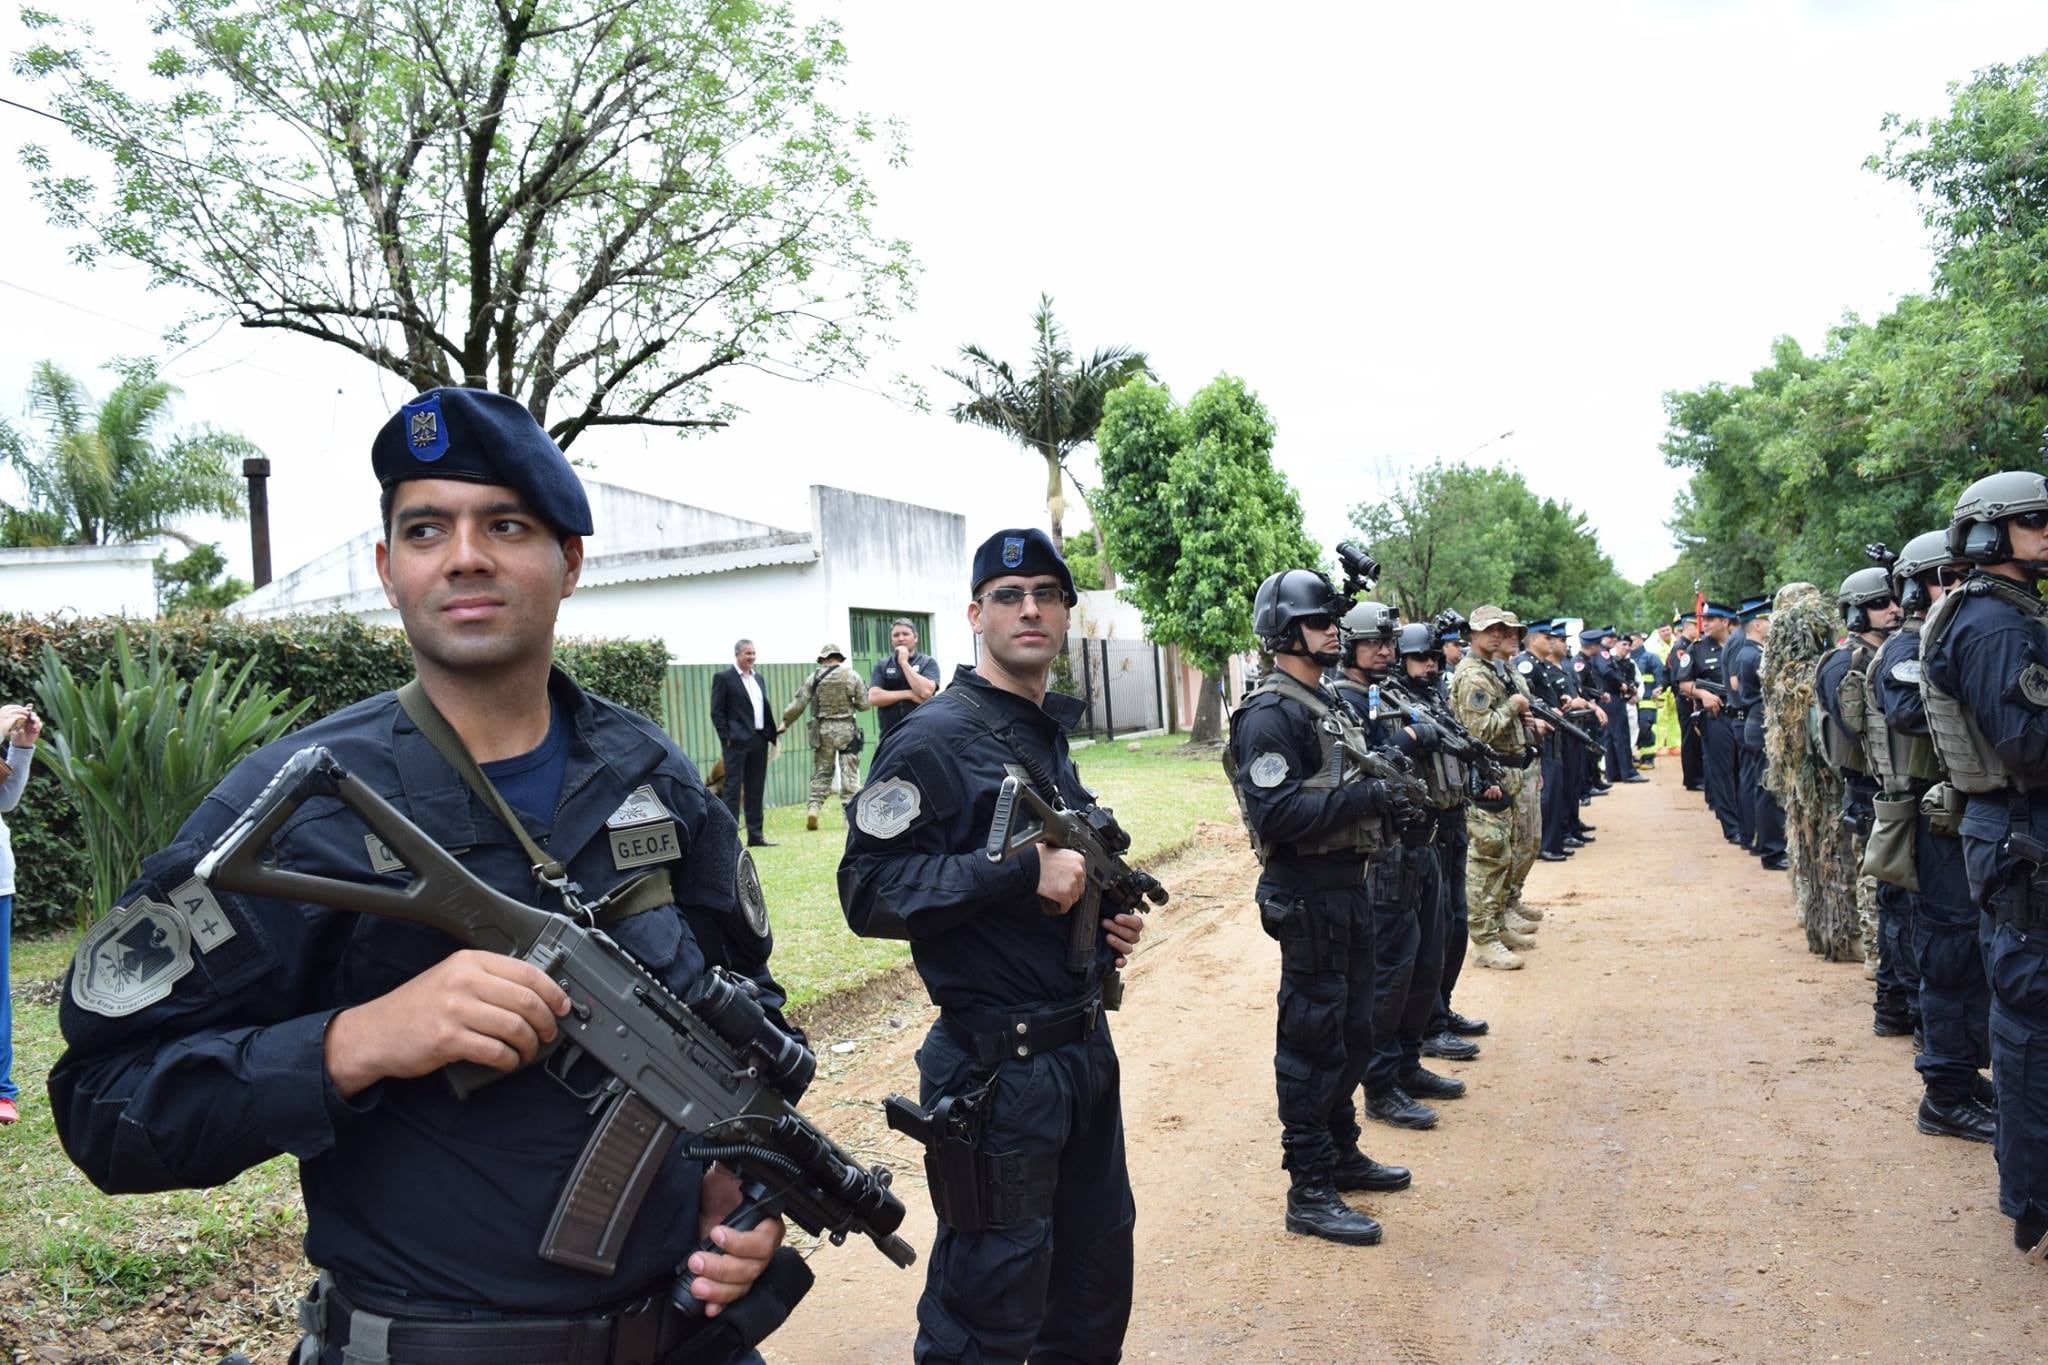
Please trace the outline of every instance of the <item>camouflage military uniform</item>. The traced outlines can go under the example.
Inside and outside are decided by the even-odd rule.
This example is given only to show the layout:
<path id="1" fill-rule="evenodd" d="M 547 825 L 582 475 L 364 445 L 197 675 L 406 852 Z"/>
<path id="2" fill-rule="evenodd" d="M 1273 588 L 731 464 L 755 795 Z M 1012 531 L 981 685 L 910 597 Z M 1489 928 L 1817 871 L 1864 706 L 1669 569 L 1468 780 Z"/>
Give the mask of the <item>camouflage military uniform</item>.
<path id="1" fill-rule="evenodd" d="M 807 805 L 807 827 L 817 829 L 816 818 L 831 787 L 835 761 L 838 767 L 843 806 L 849 806 L 860 788 L 858 741 L 855 713 L 869 707 L 868 688 L 846 663 L 842 650 L 830 643 L 820 650 L 818 667 L 799 689 L 781 717 L 785 729 L 809 706 L 813 717 L 809 733 L 814 758 Z"/>
<path id="2" fill-rule="evenodd" d="M 1497 943 L 1508 911 L 1519 899 L 1521 881 L 1532 866 L 1540 835 L 1538 783 L 1526 769 L 1509 767 L 1501 785 L 1514 804 L 1497 812 L 1474 804 L 1467 814 L 1469 846 L 1467 856 L 1471 941 L 1476 945 Z M 1463 657 L 1451 676 L 1450 693 L 1455 718 L 1480 740 L 1501 753 L 1518 757 L 1523 753 L 1525 732 L 1522 720 L 1508 702 L 1524 690 L 1514 674 L 1493 667 L 1472 650 Z"/>

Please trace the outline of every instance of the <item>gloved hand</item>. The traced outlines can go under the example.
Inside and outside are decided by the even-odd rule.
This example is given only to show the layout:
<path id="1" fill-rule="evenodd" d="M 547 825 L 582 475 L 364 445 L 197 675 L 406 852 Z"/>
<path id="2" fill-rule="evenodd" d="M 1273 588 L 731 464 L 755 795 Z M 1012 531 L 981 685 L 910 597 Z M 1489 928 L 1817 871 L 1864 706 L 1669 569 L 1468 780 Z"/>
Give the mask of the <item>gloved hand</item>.
<path id="1" fill-rule="evenodd" d="M 1442 747 L 1445 737 L 1443 732 L 1436 726 L 1426 721 L 1414 720 L 1407 727 L 1412 735 L 1418 752 L 1431 753 Z"/>

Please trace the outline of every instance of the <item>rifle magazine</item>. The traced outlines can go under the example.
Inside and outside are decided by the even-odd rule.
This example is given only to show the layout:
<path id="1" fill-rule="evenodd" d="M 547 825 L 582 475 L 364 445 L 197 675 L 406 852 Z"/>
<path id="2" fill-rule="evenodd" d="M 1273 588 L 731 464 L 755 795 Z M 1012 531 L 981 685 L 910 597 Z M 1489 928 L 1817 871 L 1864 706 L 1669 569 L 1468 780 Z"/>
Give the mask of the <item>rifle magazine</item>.
<path id="1" fill-rule="evenodd" d="M 621 1247 L 677 1132 L 639 1097 L 625 1091 L 604 1113 L 577 1163 L 547 1228 L 539 1254 L 550 1262 L 605 1275 L 615 1272 Z"/>

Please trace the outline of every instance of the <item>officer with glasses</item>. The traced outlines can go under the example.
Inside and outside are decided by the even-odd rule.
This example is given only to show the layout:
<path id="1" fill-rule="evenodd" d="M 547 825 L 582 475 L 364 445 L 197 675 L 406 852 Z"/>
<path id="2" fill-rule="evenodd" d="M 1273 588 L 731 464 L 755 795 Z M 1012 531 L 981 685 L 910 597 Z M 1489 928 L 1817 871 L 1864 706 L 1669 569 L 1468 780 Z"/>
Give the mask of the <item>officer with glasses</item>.
<path id="1" fill-rule="evenodd" d="M 991 536 L 974 555 L 967 619 L 980 641 L 980 660 L 885 735 L 855 807 L 838 876 L 842 909 L 856 934 L 909 940 L 916 969 L 940 1015 L 919 1051 L 920 1103 L 927 1112 L 964 1116 L 966 1151 L 927 1167 L 956 1178 L 932 1188 L 940 1222 L 918 1308 L 917 1361 L 1117 1361 L 1132 1303 L 1134 1205 L 1126 1165 L 1116 1056 L 1098 985 L 1101 967 L 1122 961 L 1139 939 L 1143 921 L 1136 914 L 1104 915 L 1096 965 L 1084 975 L 1068 969 L 1069 912 L 1086 888 L 1082 855 L 1043 844 L 997 863 L 985 851 L 1004 778 L 1019 773 L 1046 799 L 1078 811 L 1094 805 L 1070 758 L 1065 734 L 1086 710 L 1082 700 L 1048 690 L 1050 671 L 1062 648 L 1075 595 L 1069 568 L 1044 531 L 1016 528 Z"/>
<path id="2" fill-rule="evenodd" d="M 2014 1244 L 2038 1255 L 2048 1249 L 2048 1066 L 2035 1063 L 2048 1053 L 2048 836 L 2048 609 L 2038 585 L 2048 574 L 2048 479 L 2033 471 L 2008 471 L 1982 478 L 1963 490 L 1947 532 L 1947 552 L 1971 566 L 1963 581 L 1935 603 L 1922 630 L 1920 688 L 1929 731 L 1951 787 L 1962 794 L 1958 829 L 1967 881 L 1988 933 L 1989 1043 L 1997 1089 L 1996 1151 L 2002 1212 L 2014 1219 Z"/>

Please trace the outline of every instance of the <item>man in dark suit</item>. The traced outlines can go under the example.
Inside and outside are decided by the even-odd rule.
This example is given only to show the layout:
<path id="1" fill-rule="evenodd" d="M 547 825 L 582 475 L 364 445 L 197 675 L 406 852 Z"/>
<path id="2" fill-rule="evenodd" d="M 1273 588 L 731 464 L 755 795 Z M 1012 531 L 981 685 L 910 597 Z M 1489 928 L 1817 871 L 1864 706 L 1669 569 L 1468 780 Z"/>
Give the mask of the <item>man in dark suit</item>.
<path id="1" fill-rule="evenodd" d="M 723 746 L 724 781 L 722 798 L 738 822 L 744 792 L 745 816 L 749 847 L 770 846 L 763 833 L 763 794 L 770 746 L 778 735 L 775 710 L 754 667 L 757 651 L 752 641 L 743 638 L 735 644 L 735 669 L 714 676 L 711 697 L 712 724 Z"/>

